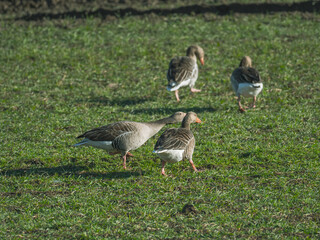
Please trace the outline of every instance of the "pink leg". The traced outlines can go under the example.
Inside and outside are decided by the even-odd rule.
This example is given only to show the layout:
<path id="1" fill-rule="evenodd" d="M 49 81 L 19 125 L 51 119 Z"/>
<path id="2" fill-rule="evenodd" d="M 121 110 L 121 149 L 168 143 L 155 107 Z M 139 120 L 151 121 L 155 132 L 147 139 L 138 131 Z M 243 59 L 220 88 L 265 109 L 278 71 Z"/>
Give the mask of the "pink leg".
<path id="1" fill-rule="evenodd" d="M 241 99 L 240 94 L 238 97 L 238 104 L 240 112 L 242 112 L 242 113 L 246 111 L 241 105 L 241 101 L 240 103 Z"/>
<path id="2" fill-rule="evenodd" d="M 179 97 L 178 90 L 176 90 L 175 93 L 176 98 L 178 102 L 180 101 Z"/>
<path id="3" fill-rule="evenodd" d="M 256 104 L 256 96 L 254 96 L 253 99 L 252 108 L 255 108 L 256 107 L 255 102 Z"/>
<path id="4" fill-rule="evenodd" d="M 199 92 L 201 92 L 201 90 L 193 88 L 190 89 L 192 93 Z"/>
<path id="5" fill-rule="evenodd" d="M 196 173 L 198 171 L 195 166 L 191 158 L 189 161 L 193 168 Z"/>
<path id="6" fill-rule="evenodd" d="M 123 167 L 126 171 L 126 154 L 125 154 L 122 156 L 123 160 Z"/>
<path id="7" fill-rule="evenodd" d="M 164 168 L 166 164 L 165 160 L 164 162 L 163 160 L 162 163 L 161 173 L 163 176 L 167 176 L 165 172 Z"/>

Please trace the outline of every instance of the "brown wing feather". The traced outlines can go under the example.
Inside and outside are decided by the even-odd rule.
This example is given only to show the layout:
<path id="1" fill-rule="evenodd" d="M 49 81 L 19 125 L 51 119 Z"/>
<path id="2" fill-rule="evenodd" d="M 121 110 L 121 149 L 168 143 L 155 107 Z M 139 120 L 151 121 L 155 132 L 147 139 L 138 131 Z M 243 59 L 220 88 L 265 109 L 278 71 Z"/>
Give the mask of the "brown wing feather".
<path id="1" fill-rule="evenodd" d="M 180 128 L 172 128 L 167 130 L 160 136 L 154 148 L 154 150 L 163 150 L 167 149 L 168 150 L 172 149 L 179 150 L 184 150 L 192 140 L 194 137 L 191 131 L 186 129 Z"/>
<path id="2" fill-rule="evenodd" d="M 118 122 L 107 125 L 90 130 L 77 137 L 78 138 L 82 138 L 84 137 L 89 139 L 93 141 L 112 141 L 117 137 L 123 134 L 123 133 L 136 131 L 137 129 L 133 122 L 121 121 L 123 122 Z"/>
<path id="3" fill-rule="evenodd" d="M 171 60 L 167 74 L 167 78 L 169 83 L 169 86 L 173 82 L 180 84 L 179 83 L 192 77 L 192 75 L 194 68 L 194 62 L 191 58 L 187 57 L 176 57 Z"/>

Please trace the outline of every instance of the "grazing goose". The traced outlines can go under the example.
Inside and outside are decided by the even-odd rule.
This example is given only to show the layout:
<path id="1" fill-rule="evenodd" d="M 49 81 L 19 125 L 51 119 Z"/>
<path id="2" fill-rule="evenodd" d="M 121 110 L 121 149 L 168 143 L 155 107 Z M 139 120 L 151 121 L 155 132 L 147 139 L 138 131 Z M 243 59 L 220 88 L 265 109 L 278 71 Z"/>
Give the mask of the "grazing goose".
<path id="1" fill-rule="evenodd" d="M 138 149 L 142 145 L 150 138 L 156 134 L 163 127 L 167 124 L 177 123 L 182 121 L 186 114 L 182 112 L 177 112 L 169 117 L 161 119 L 156 121 L 143 123 L 141 122 L 126 121 L 122 121 L 114 123 L 104 126 L 96 128 L 86 132 L 76 138 L 83 138 L 85 139 L 73 146 L 87 145 L 103 149 L 110 153 L 112 155 L 119 153 L 121 154 L 123 161 L 123 166 L 126 170 L 126 157 L 133 155 L 128 151 Z"/>
<path id="2" fill-rule="evenodd" d="M 190 46 L 187 50 L 187 56 L 173 58 L 170 62 L 169 67 L 167 74 L 168 83 L 167 90 L 171 91 L 175 91 L 175 95 L 178 102 L 180 101 L 178 92 L 178 88 L 189 85 L 192 92 L 199 92 L 202 91 L 194 88 L 195 83 L 198 77 L 198 71 L 197 58 L 204 66 L 204 52 L 202 48 L 198 46 Z"/>
<path id="3" fill-rule="evenodd" d="M 153 152 L 159 156 L 162 161 L 162 165 L 161 174 L 166 176 L 164 168 L 167 162 L 173 163 L 178 162 L 184 159 L 188 159 L 194 170 L 194 171 L 198 171 L 197 170 L 192 160 L 192 157 L 195 145 L 195 139 L 193 134 L 190 129 L 190 124 L 195 122 L 197 123 L 201 123 L 201 121 L 194 112 L 188 112 L 184 118 L 182 124 L 180 128 L 171 128 L 166 130 L 160 137 L 156 143 L 155 147 Z"/>
<path id="4" fill-rule="evenodd" d="M 231 83 L 234 90 L 238 97 L 238 104 L 240 112 L 245 112 L 245 110 L 241 105 L 240 100 L 241 102 L 241 95 L 245 97 L 253 97 L 253 101 L 252 108 L 255 108 L 256 98 L 257 95 L 261 92 L 263 88 L 263 84 L 258 71 L 253 68 L 252 67 L 252 62 L 250 57 L 248 56 L 244 56 L 246 57 L 243 57 L 240 63 L 239 67 L 234 70 L 231 76 Z"/>

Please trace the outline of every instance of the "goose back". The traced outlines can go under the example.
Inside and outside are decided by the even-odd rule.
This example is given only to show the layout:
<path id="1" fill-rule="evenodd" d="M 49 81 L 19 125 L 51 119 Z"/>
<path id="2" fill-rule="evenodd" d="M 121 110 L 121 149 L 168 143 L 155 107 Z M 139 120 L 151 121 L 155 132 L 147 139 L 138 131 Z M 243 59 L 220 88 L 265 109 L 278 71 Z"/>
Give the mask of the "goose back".
<path id="1" fill-rule="evenodd" d="M 239 84 L 242 83 L 258 83 L 262 82 L 259 72 L 255 69 L 250 67 L 239 67 L 233 71 L 232 76 Z"/>
<path id="2" fill-rule="evenodd" d="M 137 123 L 128 121 L 122 121 L 118 122 L 99 127 L 88 131 L 77 137 L 78 138 L 86 138 L 93 141 L 112 141 L 117 137 L 127 132 L 133 132 L 138 131 L 138 127 Z"/>

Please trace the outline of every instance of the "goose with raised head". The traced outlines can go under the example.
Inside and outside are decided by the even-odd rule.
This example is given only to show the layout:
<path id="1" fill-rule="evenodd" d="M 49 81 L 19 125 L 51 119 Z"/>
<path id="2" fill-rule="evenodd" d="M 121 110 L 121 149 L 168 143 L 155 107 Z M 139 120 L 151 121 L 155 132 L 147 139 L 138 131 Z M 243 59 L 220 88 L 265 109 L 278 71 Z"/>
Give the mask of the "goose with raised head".
<path id="1" fill-rule="evenodd" d="M 231 84 L 238 98 L 238 104 L 240 112 L 245 112 L 245 107 L 243 108 L 241 104 L 241 95 L 245 97 L 253 97 L 252 109 L 256 107 L 256 99 L 257 95 L 261 92 L 263 88 L 263 84 L 259 73 L 256 69 L 252 68 L 252 62 L 250 57 L 248 56 L 244 56 L 246 57 L 243 57 L 238 68 L 235 69 L 232 74 L 230 80 L 231 80 Z"/>
<path id="2" fill-rule="evenodd" d="M 197 58 L 204 66 L 204 51 L 200 46 L 194 45 L 187 48 L 187 55 L 182 57 L 176 57 L 171 60 L 169 64 L 169 68 L 167 72 L 167 77 L 168 81 L 167 90 L 171 91 L 175 91 L 175 95 L 178 102 L 180 101 L 178 90 L 181 87 L 189 85 L 191 92 L 200 92 L 201 90 L 194 88 L 195 83 L 198 77 L 198 71 Z"/>
<path id="3" fill-rule="evenodd" d="M 158 132 L 167 124 L 171 124 L 180 122 L 185 118 L 186 113 L 180 112 L 176 112 L 176 113 L 166 118 L 151 122 L 144 122 L 122 121 L 114 123 L 101 127 L 95 128 L 84 133 L 76 138 L 85 138 L 81 141 L 73 146 L 91 146 L 97 148 L 104 149 L 112 155 L 120 153 L 123 160 L 123 168 L 126 169 L 126 160 L 127 156 L 133 156 L 129 151 L 134 150 L 138 148 L 144 144 L 147 140 L 153 136 Z"/>
<path id="4" fill-rule="evenodd" d="M 188 112 L 186 116 L 185 116 L 183 120 L 180 128 L 171 128 L 166 130 L 160 137 L 156 143 L 155 147 L 153 152 L 157 154 L 161 160 L 162 164 L 161 174 L 166 175 L 164 168 L 167 162 L 171 163 L 178 162 L 184 159 L 188 159 L 194 170 L 194 171 L 198 171 L 197 170 L 193 162 L 192 157 L 195 145 L 195 138 L 190 128 L 190 123 L 201 123 L 201 121 L 194 112 Z"/>

